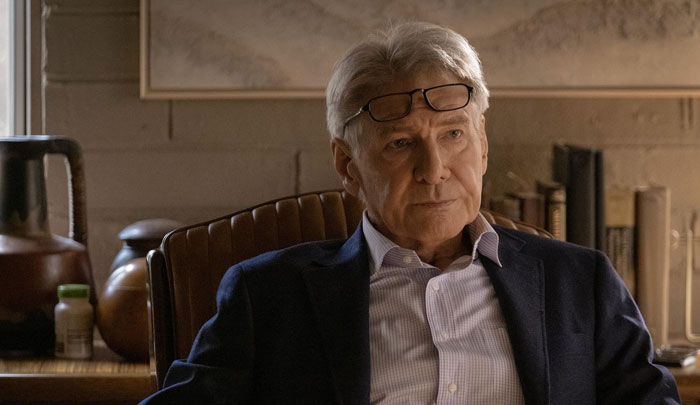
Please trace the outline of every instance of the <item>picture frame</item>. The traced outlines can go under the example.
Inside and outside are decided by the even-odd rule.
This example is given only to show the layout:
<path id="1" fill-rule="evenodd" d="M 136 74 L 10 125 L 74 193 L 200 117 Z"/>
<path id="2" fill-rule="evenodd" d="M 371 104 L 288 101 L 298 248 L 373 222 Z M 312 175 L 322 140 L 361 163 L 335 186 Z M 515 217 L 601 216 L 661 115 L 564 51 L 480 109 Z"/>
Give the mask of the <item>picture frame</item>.
<path id="1" fill-rule="evenodd" d="M 471 7 L 468 2 L 447 2 L 440 0 L 358 0 L 353 2 L 305 0 L 292 2 L 275 0 L 141 0 L 141 21 L 140 90 L 142 99 L 320 98 L 324 98 L 324 89 L 334 63 L 354 43 L 372 32 L 403 21 L 425 20 L 452 28 L 466 37 L 479 53 L 492 97 L 606 97 L 692 97 L 700 95 L 700 36 L 694 34 L 700 27 L 700 22 L 687 13 L 659 5 L 653 9 L 629 2 L 535 0 L 530 2 L 499 0 L 479 3 L 481 7 Z"/>

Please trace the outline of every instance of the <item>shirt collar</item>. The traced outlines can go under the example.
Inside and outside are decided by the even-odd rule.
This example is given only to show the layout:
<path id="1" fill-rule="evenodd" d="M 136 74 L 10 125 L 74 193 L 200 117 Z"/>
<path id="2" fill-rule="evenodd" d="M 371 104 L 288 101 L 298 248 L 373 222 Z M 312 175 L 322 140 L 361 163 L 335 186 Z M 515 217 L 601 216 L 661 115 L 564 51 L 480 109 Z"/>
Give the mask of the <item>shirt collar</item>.
<path id="1" fill-rule="evenodd" d="M 472 242 L 473 249 L 471 253 L 472 258 L 476 260 L 478 253 L 488 258 L 502 268 L 498 253 L 499 236 L 480 212 L 474 221 L 465 227 Z M 362 223 L 362 230 L 368 245 L 370 254 L 370 270 L 371 274 L 381 267 L 387 254 L 394 249 L 398 249 L 411 252 L 417 259 L 417 255 L 411 250 L 402 248 L 382 234 L 372 225 L 368 218 L 366 209 L 363 214 Z"/>
<path id="2" fill-rule="evenodd" d="M 493 228 L 481 213 L 478 214 L 474 221 L 466 227 L 473 247 L 472 253 L 472 257 L 477 257 L 477 251 L 498 265 L 498 267 L 502 267 L 498 253 L 499 241 L 499 237 Z"/>

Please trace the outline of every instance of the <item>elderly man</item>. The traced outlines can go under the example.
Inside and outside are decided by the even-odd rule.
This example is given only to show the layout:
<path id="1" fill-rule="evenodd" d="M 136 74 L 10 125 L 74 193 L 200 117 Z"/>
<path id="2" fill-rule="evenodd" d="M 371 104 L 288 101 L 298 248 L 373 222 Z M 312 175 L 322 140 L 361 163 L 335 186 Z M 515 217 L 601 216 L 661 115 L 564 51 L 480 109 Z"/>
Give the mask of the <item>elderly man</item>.
<path id="1" fill-rule="evenodd" d="M 372 37 L 352 48 L 337 65 L 327 90 L 327 117 L 335 166 L 347 191 L 365 201 L 366 211 L 358 229 L 349 240 L 305 244 L 260 256 L 232 267 L 223 278 L 217 298 L 218 313 L 202 327 L 187 361 L 175 361 L 167 375 L 164 388 L 145 403 L 265 403 L 506 404 L 679 403 L 677 391 L 669 371 L 651 364 L 652 343 L 636 305 L 605 257 L 596 251 L 489 225 L 479 213 L 482 179 L 487 167 L 488 145 L 483 114 L 488 106 L 488 94 L 477 55 L 464 38 L 448 29 L 425 23 L 408 23 Z"/>

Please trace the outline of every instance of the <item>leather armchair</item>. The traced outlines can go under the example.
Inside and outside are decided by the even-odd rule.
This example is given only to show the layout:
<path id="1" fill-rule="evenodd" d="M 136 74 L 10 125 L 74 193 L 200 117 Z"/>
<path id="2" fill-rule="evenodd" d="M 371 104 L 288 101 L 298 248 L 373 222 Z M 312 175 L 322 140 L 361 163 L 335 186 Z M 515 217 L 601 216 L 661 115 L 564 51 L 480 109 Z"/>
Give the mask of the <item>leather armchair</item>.
<path id="1" fill-rule="evenodd" d="M 330 191 L 309 193 L 271 201 L 212 220 L 176 229 L 165 236 L 160 247 L 150 252 L 148 258 L 151 369 L 155 374 L 157 388 L 161 387 L 168 368 L 175 359 L 187 357 L 197 333 L 205 321 L 214 315 L 216 290 L 225 271 L 234 264 L 267 251 L 279 249 L 303 242 L 329 239 L 346 238 L 355 230 L 362 216 L 363 204 L 345 191 Z M 548 232 L 488 211 L 481 212 L 490 223 L 552 238 Z"/>

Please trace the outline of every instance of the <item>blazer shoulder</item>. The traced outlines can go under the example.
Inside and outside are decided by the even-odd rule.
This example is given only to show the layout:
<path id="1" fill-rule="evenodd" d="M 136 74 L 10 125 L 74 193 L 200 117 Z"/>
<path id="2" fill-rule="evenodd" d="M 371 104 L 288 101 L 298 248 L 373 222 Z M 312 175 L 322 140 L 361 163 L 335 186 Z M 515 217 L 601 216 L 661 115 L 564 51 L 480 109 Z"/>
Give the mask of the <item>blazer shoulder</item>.
<path id="1" fill-rule="evenodd" d="M 247 269 L 251 268 L 264 267 L 281 263 L 292 264 L 303 264 L 325 258 L 335 256 L 346 240 L 333 240 L 307 242 L 281 249 L 266 252 L 254 257 L 240 262 L 241 266 Z"/>
<path id="2" fill-rule="evenodd" d="M 499 226 L 493 226 L 499 236 L 499 244 L 504 249 L 509 249 L 541 259 L 546 263 L 567 263 L 571 264 L 574 263 L 590 265 L 597 265 L 601 264 L 607 260 L 607 256 L 603 253 L 597 250 L 568 242 L 547 238 L 532 234 L 508 228 L 504 228 Z"/>

